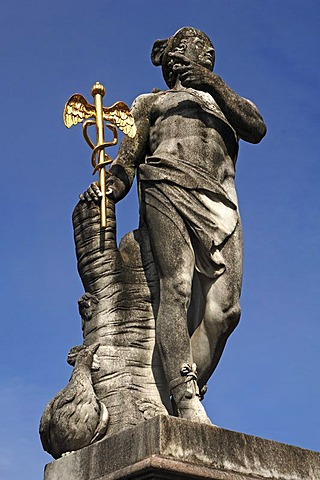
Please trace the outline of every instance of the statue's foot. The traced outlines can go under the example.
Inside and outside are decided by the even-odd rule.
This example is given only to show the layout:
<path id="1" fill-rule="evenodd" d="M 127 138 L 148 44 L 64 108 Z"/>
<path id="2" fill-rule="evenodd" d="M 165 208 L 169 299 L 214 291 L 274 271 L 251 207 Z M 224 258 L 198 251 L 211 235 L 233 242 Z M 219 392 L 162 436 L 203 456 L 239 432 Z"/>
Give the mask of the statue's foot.
<path id="1" fill-rule="evenodd" d="M 191 398 L 185 398 L 181 399 L 179 403 L 176 407 L 176 410 L 179 417 L 189 420 L 194 422 L 207 424 L 211 425 L 212 424 L 206 413 L 206 412 L 198 396 L 195 396 Z"/>
<path id="2" fill-rule="evenodd" d="M 197 383 L 196 365 L 185 363 L 181 367 L 180 374 L 181 372 L 181 377 L 176 378 L 170 382 L 170 389 L 172 394 L 175 414 L 179 417 L 198 423 L 211 424 L 211 422 L 207 415 L 203 406 L 201 403 L 199 389 Z"/>

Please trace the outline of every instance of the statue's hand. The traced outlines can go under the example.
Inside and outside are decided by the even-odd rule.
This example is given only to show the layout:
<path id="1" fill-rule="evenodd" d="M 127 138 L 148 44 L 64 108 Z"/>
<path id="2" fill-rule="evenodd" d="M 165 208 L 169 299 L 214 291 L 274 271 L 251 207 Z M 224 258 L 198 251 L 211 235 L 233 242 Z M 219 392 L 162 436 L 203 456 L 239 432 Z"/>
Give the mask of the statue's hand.
<path id="1" fill-rule="evenodd" d="M 106 186 L 106 196 L 116 202 L 122 199 L 124 195 L 125 188 L 123 182 L 115 176 L 111 175 L 107 177 Z M 96 204 L 100 203 L 102 195 L 99 184 L 99 182 L 93 182 L 84 193 L 80 194 L 79 197 L 80 201 L 94 202 Z"/>
<path id="2" fill-rule="evenodd" d="M 95 182 L 91 184 L 85 192 L 79 195 L 80 201 L 84 201 L 98 203 L 100 202 L 102 194 L 100 190 L 99 183 Z"/>
<path id="3" fill-rule="evenodd" d="M 211 71 L 207 68 L 197 63 L 190 60 L 184 55 L 180 53 L 176 52 L 169 54 L 174 62 L 173 70 L 183 86 L 188 88 L 189 87 L 197 89 L 206 91 L 211 86 L 213 79 L 213 75 Z"/>
<path id="4" fill-rule="evenodd" d="M 106 194 L 108 198 L 112 199 L 115 203 L 122 199 L 125 195 L 126 191 L 125 185 L 122 180 L 121 180 L 116 176 L 112 174 L 107 177 L 106 184 Z"/>

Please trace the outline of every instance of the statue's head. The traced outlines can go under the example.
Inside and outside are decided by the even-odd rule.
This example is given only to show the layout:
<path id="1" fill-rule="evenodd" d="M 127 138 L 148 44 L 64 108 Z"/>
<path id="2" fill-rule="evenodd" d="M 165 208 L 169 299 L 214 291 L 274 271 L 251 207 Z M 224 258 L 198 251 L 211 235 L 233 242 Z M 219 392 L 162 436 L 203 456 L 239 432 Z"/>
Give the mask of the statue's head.
<path id="1" fill-rule="evenodd" d="M 215 53 L 213 45 L 207 35 L 203 32 L 192 27 L 184 27 L 180 29 L 172 36 L 167 39 L 162 40 L 158 40 L 154 43 L 151 54 L 152 63 L 157 66 L 162 66 L 163 76 L 170 89 L 174 86 L 176 79 L 175 75 L 173 71 L 174 59 L 168 54 L 177 52 L 181 53 L 187 57 L 190 60 L 212 71 L 214 66 L 215 57 Z"/>

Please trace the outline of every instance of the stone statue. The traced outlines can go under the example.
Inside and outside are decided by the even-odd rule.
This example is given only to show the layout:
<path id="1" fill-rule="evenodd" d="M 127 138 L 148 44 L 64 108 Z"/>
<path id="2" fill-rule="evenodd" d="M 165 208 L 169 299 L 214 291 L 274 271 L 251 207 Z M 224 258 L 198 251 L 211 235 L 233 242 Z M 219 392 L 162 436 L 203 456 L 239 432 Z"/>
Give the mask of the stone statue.
<path id="1" fill-rule="evenodd" d="M 91 377 L 91 369 L 99 369 L 99 363 L 96 354 L 99 344 L 94 344 L 89 347 L 80 346 L 74 347 L 70 350 L 67 360 L 70 365 L 75 366 L 69 382 L 67 386 L 56 395 L 53 400 L 49 403 L 42 416 L 40 424 L 40 435 L 43 448 L 55 458 L 59 458 L 61 456 L 84 447 L 103 437 L 107 429 L 108 419 L 108 413 L 105 405 L 98 400 L 93 389 Z"/>
<path id="2" fill-rule="evenodd" d="M 266 127 L 256 107 L 252 102 L 237 95 L 213 70 L 215 54 L 213 45 L 205 33 L 187 26 L 168 39 L 155 41 L 151 55 L 153 65 L 160 66 L 169 89 L 139 96 L 133 104 L 132 111 L 137 130 L 134 138 L 124 137 L 107 179 L 107 227 L 101 230 L 99 208 L 102 196 L 99 183 L 94 183 L 82 194 L 73 214 L 74 235 L 79 272 L 85 291 L 79 302 L 85 347 L 98 344 L 99 370 L 91 372 L 94 395 L 108 409 L 109 421 L 105 436 L 110 436 L 156 415 L 175 415 L 195 422 L 210 423 L 201 401 L 208 380 L 217 366 L 227 340 L 238 323 L 240 316 L 239 300 L 242 276 L 242 236 L 234 181 L 239 139 L 258 144 L 266 132 Z M 136 173 L 138 178 L 140 209 L 140 228 L 124 236 L 118 248 L 116 242 L 116 221 L 114 203 L 120 201 L 129 191 Z M 87 438 L 79 448 L 99 438 Z M 51 449 L 55 456 L 63 452 Z"/>
<path id="3" fill-rule="evenodd" d="M 179 417 L 207 422 L 207 417 L 199 400 L 197 384 L 202 389 L 216 367 L 228 338 L 238 323 L 240 316 L 239 300 L 242 274 L 242 236 L 234 180 L 239 138 L 251 143 L 258 143 L 266 133 L 266 127 L 255 105 L 232 91 L 218 75 L 212 72 L 215 56 L 214 48 L 208 37 L 201 31 L 186 26 L 168 39 L 155 41 L 151 56 L 153 64 L 161 67 L 169 90 L 143 95 L 134 102 L 133 111 L 138 133 L 134 140 L 124 139 L 116 160 L 111 168 L 112 175 L 108 183 L 110 198 L 117 202 L 127 194 L 137 170 L 139 182 L 141 223 L 146 226 L 160 282 L 160 298 L 156 321 L 156 336 L 166 377 Z M 94 197 L 99 195 L 98 185 L 93 185 L 86 194 Z"/>

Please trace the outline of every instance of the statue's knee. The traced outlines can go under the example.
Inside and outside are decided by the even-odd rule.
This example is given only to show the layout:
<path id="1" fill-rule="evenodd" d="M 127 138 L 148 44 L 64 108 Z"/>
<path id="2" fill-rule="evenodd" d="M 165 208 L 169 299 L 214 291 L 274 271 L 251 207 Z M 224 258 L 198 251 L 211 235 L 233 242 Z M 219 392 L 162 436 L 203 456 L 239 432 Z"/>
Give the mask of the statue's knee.
<path id="1" fill-rule="evenodd" d="M 227 311 L 226 320 L 228 325 L 231 330 L 231 331 L 235 329 L 238 324 L 240 320 L 241 314 L 241 309 L 239 304 L 235 305 Z"/>
<path id="2" fill-rule="evenodd" d="M 172 301 L 177 301 L 186 300 L 190 298 L 191 290 L 191 282 L 189 276 L 180 275 L 174 278 L 167 278 L 160 281 L 162 299 L 166 301 L 170 299 Z"/>
<path id="3" fill-rule="evenodd" d="M 239 303 L 230 307 L 224 309 L 222 305 L 215 301 L 212 301 L 207 303 L 206 307 L 205 318 L 204 317 L 206 328 L 209 329 L 213 328 L 215 332 L 219 331 L 221 334 L 224 333 L 233 331 L 238 324 L 240 319 L 241 311 Z"/>

